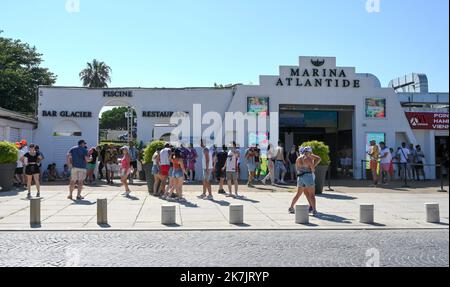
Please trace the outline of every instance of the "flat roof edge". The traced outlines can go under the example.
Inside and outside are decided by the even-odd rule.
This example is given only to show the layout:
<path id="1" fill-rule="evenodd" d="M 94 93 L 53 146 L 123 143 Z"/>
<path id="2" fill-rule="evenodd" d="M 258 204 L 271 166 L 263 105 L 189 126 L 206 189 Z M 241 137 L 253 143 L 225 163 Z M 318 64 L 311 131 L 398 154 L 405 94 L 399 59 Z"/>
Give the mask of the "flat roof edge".
<path id="1" fill-rule="evenodd" d="M 152 88 L 140 87 L 116 87 L 96 88 L 85 87 L 73 86 L 52 86 L 42 85 L 38 86 L 39 89 L 43 88 L 50 89 L 70 89 L 91 90 L 230 90 L 237 86 L 242 85 L 240 84 L 235 84 L 235 85 L 227 87 L 215 88 L 217 87 L 192 87 L 170 88 L 163 88 L 165 87 L 160 88 L 156 87 Z"/>

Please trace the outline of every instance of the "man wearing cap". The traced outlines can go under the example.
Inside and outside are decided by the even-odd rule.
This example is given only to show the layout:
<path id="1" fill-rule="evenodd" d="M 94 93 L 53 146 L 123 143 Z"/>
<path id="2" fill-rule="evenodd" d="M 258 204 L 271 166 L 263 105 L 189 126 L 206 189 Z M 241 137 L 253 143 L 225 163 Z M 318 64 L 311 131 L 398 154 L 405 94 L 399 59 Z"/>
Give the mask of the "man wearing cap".
<path id="1" fill-rule="evenodd" d="M 27 153 L 28 151 L 28 144 L 26 140 L 22 140 L 21 139 L 20 144 L 24 153 Z"/>
<path id="2" fill-rule="evenodd" d="M 78 191 L 76 199 L 80 200 L 84 198 L 81 195 L 82 188 L 83 186 L 83 182 L 86 176 L 86 169 L 87 163 L 89 159 L 88 154 L 86 147 L 86 143 L 83 139 L 78 142 L 78 146 L 75 146 L 70 149 L 67 155 L 67 162 L 70 169 L 71 167 L 71 176 L 69 190 L 69 194 L 68 199 L 73 200 L 72 196 L 75 185 L 76 182 L 78 186 Z"/>
<path id="3" fill-rule="evenodd" d="M 19 187 L 23 187 L 24 183 L 25 185 L 24 171 L 23 158 L 26 152 L 22 145 L 18 142 L 15 143 L 15 144 L 19 151 L 18 154 L 18 158 L 15 173 L 16 186 Z"/>

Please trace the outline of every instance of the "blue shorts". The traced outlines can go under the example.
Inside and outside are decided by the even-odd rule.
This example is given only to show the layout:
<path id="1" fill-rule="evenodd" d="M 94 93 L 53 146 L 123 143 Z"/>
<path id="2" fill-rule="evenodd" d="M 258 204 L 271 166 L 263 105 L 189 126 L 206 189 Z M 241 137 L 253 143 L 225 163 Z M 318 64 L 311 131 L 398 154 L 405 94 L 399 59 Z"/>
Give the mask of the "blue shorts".
<path id="1" fill-rule="evenodd" d="M 254 172 L 256 169 L 256 165 L 253 163 L 248 163 L 247 166 L 249 172 Z"/>
<path id="2" fill-rule="evenodd" d="M 154 175 L 158 175 L 159 173 L 159 167 L 157 165 L 153 165 L 152 168 L 151 172 L 153 176 Z"/>
<path id="3" fill-rule="evenodd" d="M 286 168 L 284 162 L 279 160 L 276 160 L 275 165 L 276 173 L 279 169 L 283 174 L 284 171 L 284 173 L 286 172 Z"/>
<path id="4" fill-rule="evenodd" d="M 300 176 L 298 176 L 297 179 L 297 187 L 314 187 L 315 185 L 315 175 L 312 173 L 307 173 Z"/>
<path id="5" fill-rule="evenodd" d="M 172 172 L 172 177 L 177 178 L 183 178 L 184 176 L 182 169 L 173 169 Z"/>

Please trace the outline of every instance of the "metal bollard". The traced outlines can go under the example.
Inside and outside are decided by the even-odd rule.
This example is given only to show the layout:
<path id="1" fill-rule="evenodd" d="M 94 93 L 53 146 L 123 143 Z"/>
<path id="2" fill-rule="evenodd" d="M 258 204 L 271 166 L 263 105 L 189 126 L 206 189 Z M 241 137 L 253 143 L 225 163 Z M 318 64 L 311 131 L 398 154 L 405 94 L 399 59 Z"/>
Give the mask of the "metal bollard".
<path id="1" fill-rule="evenodd" d="M 41 198 L 33 198 L 31 199 L 30 200 L 30 224 L 33 225 L 40 225 L 41 223 Z"/>
<path id="2" fill-rule="evenodd" d="M 97 199 L 97 224 L 108 224 L 107 215 L 107 199 L 105 198 L 103 199 Z"/>
<path id="3" fill-rule="evenodd" d="M 298 224 L 308 224 L 309 222 L 309 205 L 296 205 L 295 210 L 295 222 Z"/>
<path id="4" fill-rule="evenodd" d="M 165 225 L 171 225 L 176 223 L 176 206 L 172 205 L 165 205 L 161 207 L 161 223 Z"/>
<path id="5" fill-rule="evenodd" d="M 374 205 L 372 204 L 361 204 L 360 207 L 360 223 L 363 223 L 370 224 L 374 223 Z"/>
<path id="6" fill-rule="evenodd" d="M 429 223 L 440 223 L 440 213 L 439 204 L 437 203 L 427 203 L 425 204 L 426 208 L 426 221 Z"/>
<path id="7" fill-rule="evenodd" d="M 229 223 L 232 224 L 243 224 L 244 222 L 244 209 L 243 205 L 230 205 L 229 208 Z"/>

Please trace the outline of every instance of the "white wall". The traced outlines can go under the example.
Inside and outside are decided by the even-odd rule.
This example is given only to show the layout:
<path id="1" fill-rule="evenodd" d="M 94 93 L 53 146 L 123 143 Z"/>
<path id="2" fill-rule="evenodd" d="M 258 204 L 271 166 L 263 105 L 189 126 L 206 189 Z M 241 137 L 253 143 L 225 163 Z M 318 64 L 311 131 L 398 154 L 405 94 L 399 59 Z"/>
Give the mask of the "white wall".
<path id="1" fill-rule="evenodd" d="M 29 143 L 33 142 L 33 131 L 34 125 L 30 123 L 26 123 L 10 120 L 0 118 L 0 141 L 4 140 L 14 142 L 24 139 Z M 18 136 L 13 136 L 11 129 L 18 129 Z"/>

